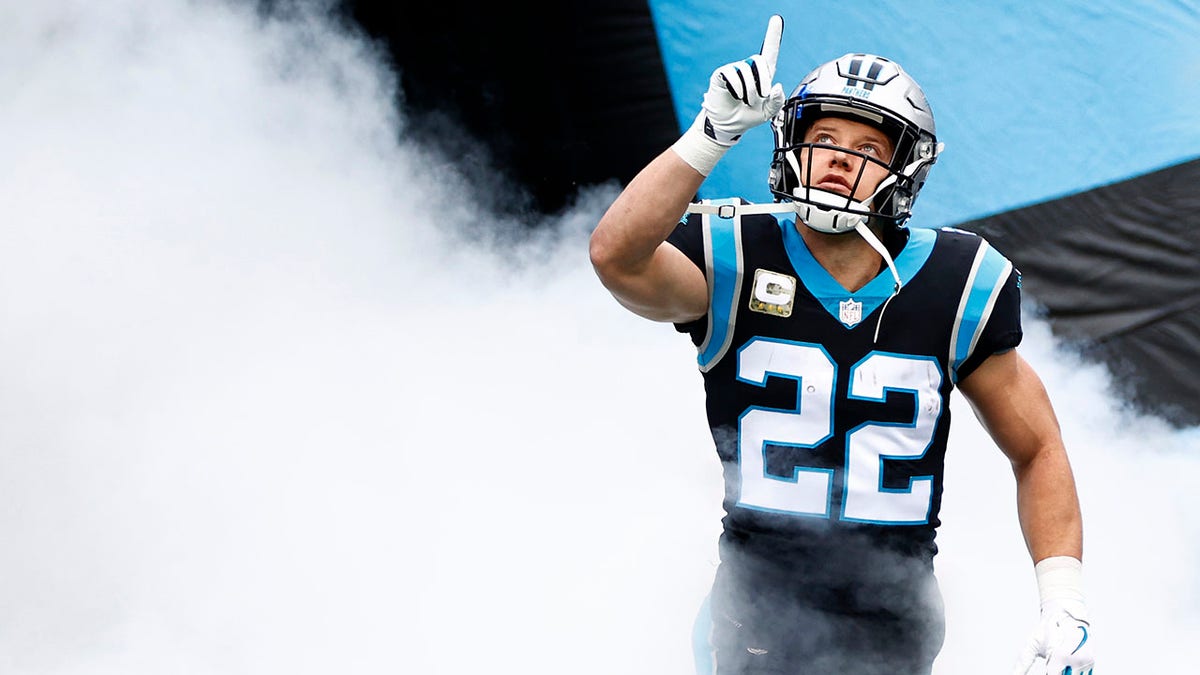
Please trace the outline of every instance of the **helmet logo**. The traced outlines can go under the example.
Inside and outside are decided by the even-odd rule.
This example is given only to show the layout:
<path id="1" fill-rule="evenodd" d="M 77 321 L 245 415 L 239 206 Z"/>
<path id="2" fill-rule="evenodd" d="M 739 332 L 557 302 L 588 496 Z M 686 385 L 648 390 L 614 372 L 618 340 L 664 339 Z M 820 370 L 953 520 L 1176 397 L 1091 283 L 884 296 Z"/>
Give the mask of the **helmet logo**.
<path id="1" fill-rule="evenodd" d="M 847 80 L 847 85 L 851 87 L 857 86 L 861 83 L 862 88 L 868 90 L 872 90 L 877 82 L 880 74 L 883 69 L 883 63 L 877 59 L 873 59 L 867 69 L 865 77 L 860 78 L 859 76 L 863 68 L 864 62 L 862 58 L 852 58 L 848 71 Z"/>
<path id="2" fill-rule="evenodd" d="M 898 75 L 897 69 L 893 63 L 881 57 L 862 54 L 856 54 L 838 61 L 839 76 L 845 77 L 846 85 L 843 90 L 843 94 L 860 98 L 869 98 L 876 85 L 885 85 Z"/>

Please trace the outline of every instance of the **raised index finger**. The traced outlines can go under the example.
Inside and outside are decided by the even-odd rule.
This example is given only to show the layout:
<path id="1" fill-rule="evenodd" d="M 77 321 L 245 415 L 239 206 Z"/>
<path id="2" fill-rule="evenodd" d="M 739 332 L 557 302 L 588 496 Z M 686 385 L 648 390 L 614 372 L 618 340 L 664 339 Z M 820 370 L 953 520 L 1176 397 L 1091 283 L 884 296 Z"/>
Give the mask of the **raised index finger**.
<path id="1" fill-rule="evenodd" d="M 773 76 L 779 52 L 784 23 L 782 16 L 776 14 L 770 17 L 766 33 L 760 53 L 763 57 Z"/>

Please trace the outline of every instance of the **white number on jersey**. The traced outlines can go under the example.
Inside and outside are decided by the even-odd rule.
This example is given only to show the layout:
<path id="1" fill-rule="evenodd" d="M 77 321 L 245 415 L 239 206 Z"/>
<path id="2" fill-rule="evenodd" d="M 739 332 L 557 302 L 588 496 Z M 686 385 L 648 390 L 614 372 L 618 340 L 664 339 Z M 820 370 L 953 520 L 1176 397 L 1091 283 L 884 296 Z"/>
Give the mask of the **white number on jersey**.
<path id="1" fill-rule="evenodd" d="M 742 415 L 739 425 L 739 467 L 741 478 L 739 505 L 756 509 L 825 517 L 831 517 L 833 469 L 808 466 L 795 466 L 790 478 L 766 473 L 767 445 L 815 448 L 833 435 L 833 413 L 837 366 L 826 351 L 816 344 L 756 338 L 743 347 L 738 354 L 738 378 L 763 387 L 771 375 L 797 380 L 797 408 L 788 411 L 753 407 Z M 894 524 L 925 523 L 932 503 L 932 476 L 911 477 L 905 489 L 886 488 L 881 481 L 886 460 L 919 458 L 929 449 L 942 408 L 940 369 L 932 358 L 874 352 L 850 369 L 848 397 L 883 402 L 889 390 L 915 393 L 916 407 L 911 424 L 865 423 L 847 433 L 844 488 L 840 519 Z"/>

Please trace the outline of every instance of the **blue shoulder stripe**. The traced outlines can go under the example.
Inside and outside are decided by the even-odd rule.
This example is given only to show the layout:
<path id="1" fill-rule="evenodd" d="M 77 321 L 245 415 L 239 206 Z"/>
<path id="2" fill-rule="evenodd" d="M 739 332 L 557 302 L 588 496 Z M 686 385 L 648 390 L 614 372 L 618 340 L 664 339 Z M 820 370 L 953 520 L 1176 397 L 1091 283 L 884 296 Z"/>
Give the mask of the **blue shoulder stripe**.
<path id="1" fill-rule="evenodd" d="M 743 273 L 741 231 L 741 215 L 735 215 L 732 219 L 706 214 L 702 218 L 702 222 L 709 294 L 709 309 L 708 328 L 705 340 L 699 347 L 698 362 L 701 371 L 707 371 L 713 367 L 729 347 L 732 338 Z M 735 198 L 716 200 L 705 200 L 705 203 L 718 205 L 741 203 Z"/>
<path id="2" fill-rule="evenodd" d="M 994 307 L 997 298 L 1012 271 L 1012 263 L 981 238 L 959 305 L 951 336 L 949 357 L 950 373 L 953 383 L 958 381 L 957 370 L 972 354 Z"/>

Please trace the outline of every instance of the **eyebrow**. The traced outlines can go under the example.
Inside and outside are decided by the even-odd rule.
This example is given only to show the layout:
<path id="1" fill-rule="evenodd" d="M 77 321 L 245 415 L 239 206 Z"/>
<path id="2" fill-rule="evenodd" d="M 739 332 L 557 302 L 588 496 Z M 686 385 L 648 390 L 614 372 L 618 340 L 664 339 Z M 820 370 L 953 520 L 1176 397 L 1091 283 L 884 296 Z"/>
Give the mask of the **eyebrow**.
<path id="1" fill-rule="evenodd" d="M 868 141 L 878 144 L 885 148 L 890 152 L 894 152 L 894 147 L 891 141 L 886 135 L 879 131 L 872 128 L 870 132 L 863 135 Z M 842 130 L 818 120 L 807 130 L 806 135 L 823 131 L 837 133 Z M 856 131 L 855 134 L 860 133 Z"/>
<path id="2" fill-rule="evenodd" d="M 871 131 L 861 135 L 873 142 L 882 143 L 889 146 L 892 144 L 885 134 L 873 129 Z M 819 122 L 815 122 L 809 129 L 809 133 L 824 131 L 838 133 L 843 131 L 833 126 Z M 852 133 L 858 134 L 859 132 L 856 131 Z"/>

